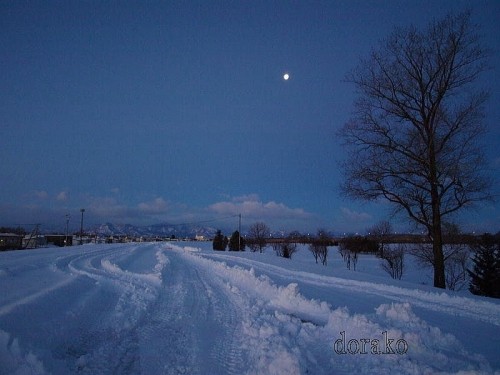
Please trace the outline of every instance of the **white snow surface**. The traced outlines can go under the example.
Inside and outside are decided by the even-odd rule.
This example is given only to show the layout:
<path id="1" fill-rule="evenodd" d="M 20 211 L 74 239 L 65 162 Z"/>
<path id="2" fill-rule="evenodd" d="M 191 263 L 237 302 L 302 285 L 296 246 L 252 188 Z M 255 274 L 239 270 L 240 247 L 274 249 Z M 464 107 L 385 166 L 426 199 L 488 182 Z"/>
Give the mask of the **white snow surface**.
<path id="1" fill-rule="evenodd" d="M 0 374 L 287 374 L 500 374 L 500 301 L 471 295 L 467 292 L 449 292 L 423 285 L 424 272 L 415 269 L 398 282 L 380 270 L 379 260 L 371 256 L 361 255 L 356 272 L 346 269 L 335 248 L 331 248 L 328 266 L 317 265 L 305 246 L 291 260 L 279 258 L 268 248 L 263 254 L 247 252 L 213 252 L 210 243 L 186 242 L 91 245 L 0 253 Z"/>

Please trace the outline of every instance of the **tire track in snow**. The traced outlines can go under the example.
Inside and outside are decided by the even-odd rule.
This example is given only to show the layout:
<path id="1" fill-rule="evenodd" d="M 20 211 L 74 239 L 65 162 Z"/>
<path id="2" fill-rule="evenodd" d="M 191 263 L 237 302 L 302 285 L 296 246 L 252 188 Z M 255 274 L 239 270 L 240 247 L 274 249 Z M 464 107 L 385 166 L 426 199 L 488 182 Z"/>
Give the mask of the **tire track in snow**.
<path id="1" fill-rule="evenodd" d="M 184 374 L 205 374 L 207 370 L 215 374 L 241 374 L 244 369 L 238 333 L 240 311 L 227 299 L 231 296 L 224 292 L 225 288 L 213 279 L 213 275 L 207 274 L 185 259 L 180 253 L 173 251 L 169 256 L 169 265 L 164 270 L 164 284 L 157 302 L 150 310 L 144 324 L 140 329 L 139 335 L 141 355 L 141 373 Z"/>
<path id="2" fill-rule="evenodd" d="M 138 373 L 140 364 L 138 328 L 149 307 L 156 300 L 161 282 L 160 274 L 168 259 L 162 255 L 163 251 L 161 246 L 145 246 L 141 247 L 142 252 L 151 252 L 150 257 L 157 260 L 152 269 L 145 269 L 145 273 L 133 272 L 120 268 L 115 262 L 128 258 L 136 257 L 137 246 L 127 245 L 102 248 L 59 259 L 56 266 L 60 269 L 66 269 L 73 274 L 90 278 L 95 282 L 97 298 L 108 293 L 117 294 L 117 299 L 113 306 L 101 317 L 85 330 L 80 341 L 80 349 L 76 346 L 73 351 L 81 354 L 76 360 L 76 366 L 79 372 L 86 373 Z"/>
<path id="3" fill-rule="evenodd" d="M 50 293 L 53 293 L 57 291 L 66 286 L 74 281 L 74 278 L 63 279 L 61 282 L 52 285 L 46 288 L 44 288 L 36 292 L 15 301 L 9 304 L 5 305 L 0 308 L 0 317 L 7 314 L 11 313 L 15 309 L 22 305 L 33 303 L 37 300 L 44 297 Z"/>
<path id="4" fill-rule="evenodd" d="M 200 278 L 203 284 L 205 293 L 209 296 L 210 306 L 208 313 L 213 317 L 216 324 L 213 328 L 224 327 L 225 331 L 223 335 L 217 336 L 210 352 L 210 357 L 223 369 L 225 374 L 241 374 L 242 370 L 242 363 L 241 342 L 239 332 L 241 321 L 242 312 L 237 309 L 237 304 L 231 299 L 232 295 L 228 293 L 224 293 L 226 286 L 220 283 L 213 288 L 207 283 L 207 275 L 204 275 L 205 278 Z M 218 292 L 222 295 L 217 296 Z"/>
<path id="5" fill-rule="evenodd" d="M 308 336 L 308 332 L 317 331 L 317 327 L 313 324 L 301 321 L 301 319 L 280 306 L 279 297 L 294 299 L 298 297 L 296 287 L 280 289 L 258 278 L 250 271 L 245 271 L 229 268 L 221 263 L 184 253 L 183 256 L 195 267 L 211 275 L 212 279 L 218 280 L 219 286 L 228 295 L 229 301 L 240 312 L 238 318 L 238 346 L 241 353 L 245 353 L 245 368 L 239 372 L 250 375 L 255 374 L 271 373 L 275 375 L 290 375 L 302 373 L 327 374 L 331 373 L 327 358 L 331 358 L 330 345 L 324 341 L 317 345 L 318 334 Z M 269 295 L 274 293 L 278 298 L 274 301 L 268 300 Z"/>
<path id="6" fill-rule="evenodd" d="M 187 292 L 181 283 L 173 284 L 168 283 L 165 287 L 167 291 L 162 291 L 156 303 L 151 306 L 150 312 L 146 315 L 144 324 L 138 330 L 139 347 L 141 360 L 141 372 L 155 374 L 183 374 L 192 372 L 191 364 L 194 360 L 193 348 L 194 344 L 192 333 L 187 329 L 190 323 L 184 311 L 184 302 Z"/>
<path id="7" fill-rule="evenodd" d="M 76 280 L 76 275 L 68 271 L 68 265 L 72 262 L 78 259 L 87 259 L 90 254 L 84 254 L 71 252 L 70 254 L 65 253 L 63 256 L 59 256 L 53 264 L 49 265 L 50 271 L 61 274 L 60 275 L 61 280 L 46 287 L 40 288 L 43 283 L 39 283 L 36 292 L 24 296 L 12 302 L 2 306 L 0 309 L 0 316 L 2 316 L 10 313 L 20 306 L 34 303 L 41 298 L 45 298 L 49 294 L 55 293 L 68 286 Z M 24 261 L 28 264 L 18 265 L 9 272 L 20 272 L 17 268 L 26 269 L 28 270 L 42 268 L 38 265 L 28 263 L 32 260 L 28 259 Z M 21 254 L 24 255 L 40 255 L 35 253 L 34 253 Z"/>

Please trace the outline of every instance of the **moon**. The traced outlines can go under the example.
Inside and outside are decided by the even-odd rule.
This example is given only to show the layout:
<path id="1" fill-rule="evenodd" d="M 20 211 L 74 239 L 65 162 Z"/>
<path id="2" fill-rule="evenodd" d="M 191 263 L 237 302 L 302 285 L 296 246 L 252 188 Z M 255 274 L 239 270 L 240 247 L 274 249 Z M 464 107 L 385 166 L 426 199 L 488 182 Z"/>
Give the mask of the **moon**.
<path id="1" fill-rule="evenodd" d="M 283 78 L 286 82 L 290 77 L 291 76 L 287 73 L 286 72 L 283 76 Z"/>

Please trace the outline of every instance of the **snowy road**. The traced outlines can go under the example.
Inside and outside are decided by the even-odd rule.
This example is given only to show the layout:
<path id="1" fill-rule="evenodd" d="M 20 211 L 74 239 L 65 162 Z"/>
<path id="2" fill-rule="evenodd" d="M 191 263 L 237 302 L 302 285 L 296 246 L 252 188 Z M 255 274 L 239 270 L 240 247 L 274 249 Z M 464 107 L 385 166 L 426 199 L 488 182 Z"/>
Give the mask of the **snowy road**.
<path id="1" fill-rule="evenodd" d="M 238 328 L 240 311 L 230 301 L 226 288 L 220 285 L 217 279 L 213 280 L 206 272 L 187 265 L 182 253 L 169 250 L 163 245 L 150 244 L 143 246 L 117 246 L 77 248 L 69 250 L 37 250 L 2 264 L 2 289 L 17 289 L 11 293 L 4 294 L 0 309 L 0 328 L 3 332 L 3 354 L 11 360 L 1 361 L 2 373 L 13 373 L 6 365 L 18 366 L 15 362 L 41 369 L 41 364 L 49 372 L 174 374 L 183 373 L 204 373 L 205 368 L 214 373 L 241 373 L 244 364 L 241 358 L 239 336 L 234 332 Z M 36 354 L 35 358 L 14 358 L 20 355 L 9 340 L 16 338 L 20 344 L 29 343 L 29 351 Z M 7 337 L 10 332 L 15 332 L 15 338 Z"/>
<path id="2" fill-rule="evenodd" d="M 0 374 L 50 373 L 117 374 L 303 374 L 395 373 L 406 374 L 456 373 L 463 370 L 478 373 L 492 373 L 500 368 L 494 360 L 500 332 L 500 305 L 486 300 L 437 294 L 373 283 L 334 278 L 245 258 L 196 249 L 182 244 L 150 243 L 146 244 L 92 245 L 61 249 L 41 249 L 34 251 L 0 253 Z M 464 324 L 462 331 L 470 327 L 478 342 L 475 346 L 465 342 L 460 335 L 446 332 L 435 325 L 442 318 L 454 317 Z"/>

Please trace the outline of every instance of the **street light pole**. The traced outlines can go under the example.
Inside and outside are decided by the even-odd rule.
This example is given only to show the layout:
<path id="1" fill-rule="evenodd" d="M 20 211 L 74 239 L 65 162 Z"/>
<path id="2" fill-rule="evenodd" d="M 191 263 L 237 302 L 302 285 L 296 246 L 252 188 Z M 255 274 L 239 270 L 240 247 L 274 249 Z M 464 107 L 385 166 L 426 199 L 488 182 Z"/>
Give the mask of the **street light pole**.
<path id="1" fill-rule="evenodd" d="M 81 221 L 80 238 L 80 245 L 84 244 L 83 243 L 83 215 L 85 211 L 86 210 L 82 208 L 80 211 L 81 213 Z"/>
<path id="2" fill-rule="evenodd" d="M 70 215 L 68 214 L 65 215 L 66 219 L 66 231 L 65 246 L 68 246 L 68 228 L 70 217 Z"/>
<path id="3" fill-rule="evenodd" d="M 239 235 L 238 240 L 239 241 L 238 244 L 238 251 L 241 251 L 241 212 L 239 215 L 239 224 L 238 231 Z"/>

